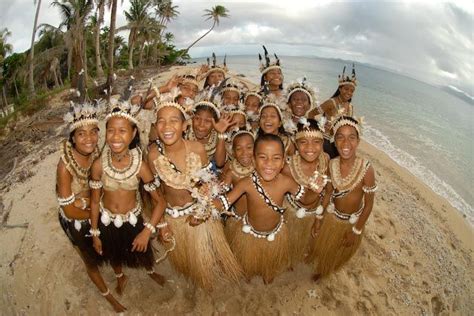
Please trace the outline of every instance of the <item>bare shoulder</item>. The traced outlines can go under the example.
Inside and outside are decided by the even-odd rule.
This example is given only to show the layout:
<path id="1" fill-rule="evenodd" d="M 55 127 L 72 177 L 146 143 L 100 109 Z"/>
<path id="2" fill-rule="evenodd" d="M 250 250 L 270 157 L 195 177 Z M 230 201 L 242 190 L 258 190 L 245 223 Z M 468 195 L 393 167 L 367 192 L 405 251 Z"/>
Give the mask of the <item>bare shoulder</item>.
<path id="1" fill-rule="evenodd" d="M 59 177 L 66 176 L 71 176 L 71 175 L 66 166 L 63 160 L 61 159 L 59 159 L 57 166 L 57 176 L 61 176 Z"/>
<path id="2" fill-rule="evenodd" d="M 285 163 L 285 164 L 281 172 L 281 174 L 287 176 L 291 176 L 291 173 L 290 168 L 288 164 L 289 163 Z"/>
<path id="3" fill-rule="evenodd" d="M 364 177 L 364 181 L 363 179 L 364 184 L 373 185 L 375 182 L 375 171 L 372 165 L 373 164 L 370 164 Z"/>

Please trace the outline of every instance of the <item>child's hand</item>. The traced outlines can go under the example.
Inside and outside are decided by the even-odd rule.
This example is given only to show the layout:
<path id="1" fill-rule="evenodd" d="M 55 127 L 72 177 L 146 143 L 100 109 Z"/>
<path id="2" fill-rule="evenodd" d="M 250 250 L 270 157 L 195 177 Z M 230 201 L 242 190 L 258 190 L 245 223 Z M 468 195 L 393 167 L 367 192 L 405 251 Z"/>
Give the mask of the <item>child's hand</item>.
<path id="1" fill-rule="evenodd" d="M 161 227 L 159 232 L 161 240 L 164 242 L 169 242 L 171 239 L 173 235 L 173 234 L 169 226 L 166 226 L 162 228 Z"/>
<path id="2" fill-rule="evenodd" d="M 192 215 L 191 215 L 187 217 L 186 222 L 188 222 L 190 226 L 194 227 L 199 225 L 203 223 L 204 221 L 201 219 L 199 219 L 197 218 Z"/>
<path id="3" fill-rule="evenodd" d="M 321 220 L 317 218 L 316 218 L 312 226 L 311 234 L 313 238 L 316 238 L 318 235 L 320 231 L 321 225 Z"/>
<path id="4" fill-rule="evenodd" d="M 103 254 L 102 249 L 102 243 L 99 237 L 95 236 L 93 238 L 92 236 L 93 242 L 93 246 L 96 252 L 100 255 L 102 255 Z"/>
<path id="5" fill-rule="evenodd" d="M 132 247 L 133 246 L 131 251 L 145 252 L 147 250 L 149 238 L 150 238 L 151 232 L 149 229 L 145 228 L 137 235 L 132 243 Z"/>
<path id="6" fill-rule="evenodd" d="M 235 124 L 236 124 L 236 122 L 232 122 L 232 116 L 226 113 L 223 113 L 220 118 L 217 122 L 213 119 L 213 126 L 216 131 L 221 134 L 225 133 L 229 127 Z"/>
<path id="7" fill-rule="evenodd" d="M 344 237 L 343 244 L 346 247 L 351 247 L 355 242 L 357 237 L 358 236 L 351 231 L 347 231 Z"/>

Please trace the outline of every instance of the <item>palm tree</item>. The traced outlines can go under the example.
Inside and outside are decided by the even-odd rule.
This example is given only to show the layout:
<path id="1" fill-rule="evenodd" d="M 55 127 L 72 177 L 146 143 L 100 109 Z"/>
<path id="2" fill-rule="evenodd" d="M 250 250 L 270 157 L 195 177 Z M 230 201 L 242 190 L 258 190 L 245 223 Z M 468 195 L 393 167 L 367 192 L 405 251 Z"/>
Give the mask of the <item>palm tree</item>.
<path id="1" fill-rule="evenodd" d="M 95 54 L 96 70 L 97 76 L 103 77 L 104 73 L 102 66 L 100 52 L 100 27 L 104 20 L 105 4 L 106 0 L 95 0 L 97 8 L 95 19 L 96 17 L 95 23 L 94 38 Z"/>
<path id="2" fill-rule="evenodd" d="M 37 28 L 38 18 L 40 10 L 41 4 L 41 0 L 38 0 L 37 8 L 36 10 L 34 23 L 32 35 L 30 51 L 29 56 L 28 66 L 29 70 L 28 74 L 29 90 L 30 97 L 34 96 L 35 94 L 34 81 L 34 42 Z"/>
<path id="3" fill-rule="evenodd" d="M 114 81 L 114 55 L 115 49 L 114 44 L 116 28 L 116 16 L 117 12 L 118 0 L 109 0 L 109 6 L 111 9 L 111 15 L 109 31 L 108 48 L 108 73 L 107 78 L 106 87 L 111 90 L 112 85 Z M 109 98 L 111 93 L 108 93 Z"/>
<path id="4" fill-rule="evenodd" d="M 2 63 L 7 54 L 11 53 L 13 48 L 12 45 L 7 43 L 7 39 L 10 35 L 11 37 L 11 32 L 7 29 L 9 28 L 5 28 L 1 30 L 0 31 L 0 64 Z"/>
<path id="5" fill-rule="evenodd" d="M 136 42 L 139 36 L 144 30 L 148 25 L 147 25 L 150 19 L 148 12 L 147 12 L 151 4 L 150 0 L 131 0 L 130 3 L 131 6 L 129 11 L 124 11 L 125 15 L 128 22 L 127 26 L 121 27 L 116 30 L 119 31 L 126 29 L 130 30 L 128 43 L 129 47 L 129 54 L 128 63 L 129 69 L 133 69 L 133 54 Z"/>
<path id="6" fill-rule="evenodd" d="M 192 46 L 193 46 L 212 31 L 216 25 L 219 25 L 220 19 L 221 18 L 225 17 L 229 17 L 228 12 L 229 12 L 224 6 L 219 5 L 215 6 L 210 10 L 206 8 L 205 12 L 207 13 L 202 16 L 207 17 L 206 21 L 212 19 L 213 23 L 210 29 L 205 33 L 201 36 L 184 50 L 183 53 L 187 53 Z"/>
<path id="7" fill-rule="evenodd" d="M 71 84 L 72 87 L 78 87 L 79 72 L 83 70 L 86 72 L 84 77 L 87 82 L 87 61 L 85 57 L 86 47 L 85 34 L 85 22 L 92 10 L 93 6 L 93 0 L 56 0 L 51 3 L 51 5 L 59 8 L 61 13 L 62 19 L 59 28 L 66 27 L 67 31 L 66 33 L 68 38 L 65 43 L 70 47 L 73 68 Z"/>

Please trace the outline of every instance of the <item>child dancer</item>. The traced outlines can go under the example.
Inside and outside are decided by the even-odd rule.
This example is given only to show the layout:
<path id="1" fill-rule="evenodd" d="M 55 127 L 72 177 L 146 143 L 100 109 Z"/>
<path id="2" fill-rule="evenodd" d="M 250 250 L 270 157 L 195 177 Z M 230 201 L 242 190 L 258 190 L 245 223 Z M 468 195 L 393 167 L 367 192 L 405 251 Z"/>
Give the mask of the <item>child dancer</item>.
<path id="1" fill-rule="evenodd" d="M 274 54 L 275 58 L 275 62 L 271 63 L 270 57 L 267 50 L 265 46 L 263 46 L 264 52 L 264 58 L 259 54 L 260 67 L 261 75 L 261 82 L 260 86 L 262 90 L 268 89 L 267 93 L 272 95 L 276 98 L 283 98 L 283 78 L 282 69 L 280 65 L 280 61 L 276 54 Z"/>
<path id="2" fill-rule="evenodd" d="M 237 230 L 232 242 L 232 248 L 237 258 L 241 264 L 248 280 L 255 275 L 260 275 L 266 284 L 272 282 L 275 276 L 287 268 L 289 263 L 288 248 L 288 231 L 284 221 L 284 213 L 285 209 L 281 206 L 286 193 L 294 194 L 294 199 L 298 201 L 303 197 L 305 189 L 297 184 L 292 178 L 280 173 L 284 165 L 284 149 L 282 141 L 277 135 L 269 134 L 259 136 L 255 142 L 254 151 L 255 170 L 251 175 L 240 180 L 230 192 L 222 196 L 214 203 L 224 209 L 227 209 L 245 193 L 247 200 L 247 213 L 243 216 L 241 230 Z"/>
<path id="3" fill-rule="evenodd" d="M 282 140 L 284 144 L 285 152 L 287 155 L 291 155 L 294 153 L 295 149 L 293 142 L 291 138 L 287 133 L 283 127 L 283 116 L 282 112 L 280 108 L 272 98 L 265 100 L 264 105 L 260 108 L 259 117 L 259 129 L 258 134 L 271 134 L 279 136 Z"/>
<path id="4" fill-rule="evenodd" d="M 156 231 L 156 227 L 165 209 L 165 202 L 153 181 L 154 177 L 146 163 L 143 163 L 141 150 L 137 147 L 140 141 L 135 115 L 139 108 L 131 105 L 127 102 L 120 102 L 111 106 L 111 110 L 106 117 L 106 145 L 99 159 L 96 160 L 92 166 L 92 172 L 89 184 L 92 190 L 91 203 L 91 228 L 90 233 L 93 237 L 93 244 L 96 251 L 103 257 L 104 261 L 109 262 L 114 270 L 117 280 L 117 293 L 122 294 L 127 281 L 127 277 L 122 270 L 123 265 L 134 268 L 144 267 L 151 278 L 162 286 L 165 281 L 164 277 L 154 272 L 153 268 L 154 262 L 153 254 L 150 244 L 150 235 Z M 142 204 L 139 192 L 139 181 L 145 182 L 144 187 L 151 195 L 155 203 L 150 221 L 145 223 L 142 216 Z"/>
<path id="5" fill-rule="evenodd" d="M 222 116 L 217 106 L 206 98 L 201 100 L 194 104 L 192 114 L 191 124 L 186 133 L 186 140 L 197 141 L 204 145 L 207 156 L 207 160 L 211 161 L 217 168 L 221 168 L 225 165 L 226 157 L 225 141 L 227 136 L 224 134 L 231 125 L 232 116 L 228 114 L 223 114 Z"/>
<path id="6" fill-rule="evenodd" d="M 257 131 L 259 124 L 258 114 L 262 101 L 262 96 L 256 92 L 254 92 L 250 91 L 245 94 L 244 100 L 245 112 L 247 116 L 247 119 L 251 126 L 252 130 L 254 133 Z"/>
<path id="7" fill-rule="evenodd" d="M 326 177 L 329 161 L 329 156 L 322 151 L 323 135 L 316 120 L 302 118 L 298 124 L 298 131 L 295 136 L 296 151 L 294 155 L 288 158 L 282 173 L 294 179 L 298 184 L 307 188 L 311 187 L 313 180 L 319 176 Z M 314 216 L 321 216 L 323 209 L 321 205 L 322 200 L 321 195 L 312 191 L 308 191 L 303 200 L 299 201 L 295 201 L 292 195 L 287 195 L 284 204 L 287 208 L 286 216 L 287 224 L 289 230 L 290 252 L 290 257 L 292 266 L 302 261 L 307 254 L 308 250 L 308 244 L 311 234 L 311 228 L 314 222 Z"/>
<path id="8" fill-rule="evenodd" d="M 334 124 L 335 143 L 340 156 L 330 161 L 329 168 L 332 182 L 327 186 L 334 189 L 331 197 L 331 201 L 323 220 L 316 218 L 313 227 L 313 234 L 316 238 L 309 259 L 314 265 L 315 274 L 313 278 L 315 280 L 337 270 L 353 256 L 360 244 L 365 224 L 372 210 L 374 199 L 374 194 L 377 188 L 375 181 L 375 172 L 369 161 L 357 155 L 357 148 L 360 141 L 360 123 L 352 117 L 342 116 Z"/>
<path id="9" fill-rule="evenodd" d="M 122 312 L 126 310 L 114 297 L 107 288 L 98 268 L 98 264 L 102 262 L 101 258 L 94 250 L 92 246 L 92 240 L 86 236 L 90 228 L 90 192 L 88 184 L 92 162 L 99 156 L 98 143 L 99 122 L 97 118 L 97 108 L 90 105 L 75 105 L 73 112 L 66 115 L 65 119 L 70 125 L 70 133 L 69 140 L 62 141 L 61 148 L 61 157 L 57 166 L 57 182 L 56 189 L 59 205 L 59 221 L 65 233 L 83 261 L 90 279 L 112 306 L 116 312 Z"/>
<path id="10" fill-rule="evenodd" d="M 211 289 L 215 284 L 225 280 L 237 282 L 241 276 L 242 272 L 225 238 L 222 226 L 218 218 L 212 218 L 199 225 L 201 221 L 198 215 L 207 212 L 206 206 L 199 203 L 194 193 L 199 184 L 198 174 L 207 173 L 203 168 L 209 168 L 207 156 L 203 146 L 200 142 L 184 140 L 182 134 L 185 128 L 185 112 L 179 104 L 172 102 L 161 102 L 158 107 L 156 129 L 159 140 L 151 147 L 148 160 L 154 173 L 161 179 L 162 187 L 168 206 L 166 210 L 170 229 L 174 235 L 176 246 L 169 256 L 172 265 L 176 270 L 192 280 L 197 285 L 205 289 Z"/>
<path id="11" fill-rule="evenodd" d="M 313 110 L 308 115 L 312 118 L 320 114 L 323 114 L 327 120 L 325 129 L 326 129 L 327 134 L 325 134 L 324 150 L 329 154 L 331 159 L 337 156 L 338 152 L 333 141 L 332 127 L 335 121 L 341 116 L 353 116 L 353 106 L 351 102 L 353 94 L 357 85 L 357 82 L 354 65 L 353 64 L 351 77 L 345 75 L 345 66 L 341 75 L 338 76 L 338 81 L 339 83 L 338 88 L 332 97 L 321 104 L 321 107 Z"/>
<path id="12" fill-rule="evenodd" d="M 291 112 L 292 120 L 296 125 L 301 117 L 307 117 L 308 112 L 312 109 L 314 104 L 316 104 L 315 94 L 313 89 L 307 82 L 305 76 L 301 81 L 297 81 L 291 84 L 287 88 L 287 101 L 289 109 Z"/>
<path id="13" fill-rule="evenodd" d="M 232 159 L 227 162 L 221 175 L 222 183 L 230 189 L 241 179 L 249 176 L 254 171 L 253 160 L 254 136 L 250 131 L 244 129 L 234 133 L 231 140 L 232 148 Z M 235 202 L 233 206 L 234 210 L 234 216 L 228 217 L 225 223 L 224 231 L 225 231 L 228 242 L 231 243 L 236 232 L 236 230 L 240 228 L 239 222 L 247 211 L 247 200 L 245 194 Z"/>

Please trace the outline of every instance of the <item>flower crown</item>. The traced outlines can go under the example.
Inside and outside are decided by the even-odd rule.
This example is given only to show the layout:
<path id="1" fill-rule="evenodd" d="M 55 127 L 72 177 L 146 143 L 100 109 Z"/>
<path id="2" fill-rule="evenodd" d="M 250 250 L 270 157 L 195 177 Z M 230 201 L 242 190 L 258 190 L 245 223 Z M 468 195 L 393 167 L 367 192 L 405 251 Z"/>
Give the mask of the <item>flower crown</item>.
<path id="1" fill-rule="evenodd" d="M 241 91 L 243 90 L 242 84 L 236 81 L 232 80 L 228 80 L 222 88 L 220 92 L 221 93 L 221 97 L 226 91 L 234 91 L 238 93 L 240 98 Z"/>
<path id="2" fill-rule="evenodd" d="M 99 99 L 94 106 L 92 103 L 74 104 L 71 100 L 71 108 L 69 112 L 65 114 L 63 118 L 66 123 L 70 124 L 69 129 L 71 132 L 80 127 L 91 125 L 99 125 L 98 115 L 102 110 L 102 105 Z"/>
<path id="3" fill-rule="evenodd" d="M 297 140 L 303 138 L 316 138 L 323 139 L 323 135 L 321 131 L 319 130 L 314 129 L 310 129 L 310 123 L 307 119 L 306 117 L 302 117 L 299 119 L 299 123 L 303 125 L 303 130 L 299 131 L 295 134 L 295 140 Z"/>
<path id="4" fill-rule="evenodd" d="M 156 112 L 157 112 L 163 108 L 168 107 L 173 107 L 179 110 L 183 115 L 185 119 L 188 119 L 188 115 L 186 111 L 192 108 L 193 102 L 191 99 L 187 100 L 185 109 L 183 106 L 176 102 L 176 100 L 181 93 L 179 89 L 180 88 L 175 87 L 168 93 L 157 95 L 157 100 L 159 96 L 159 100 L 156 108 Z"/>
<path id="5" fill-rule="evenodd" d="M 206 77 L 211 73 L 217 71 L 221 72 L 225 75 L 227 73 L 228 69 L 226 63 L 226 55 L 224 56 L 223 63 L 222 65 L 217 65 L 217 59 L 215 54 L 213 51 L 212 56 L 212 67 L 210 63 L 210 58 L 207 58 L 207 64 L 209 68 L 210 69 L 206 72 L 205 77 Z"/>
<path id="6" fill-rule="evenodd" d="M 355 128 L 359 136 L 363 135 L 362 134 L 362 130 L 361 129 L 363 121 L 363 116 L 358 119 L 354 118 L 356 117 L 344 116 L 339 117 L 334 123 L 333 128 L 333 135 L 336 135 L 338 129 L 342 127 L 343 126 L 351 126 Z"/>
<path id="7" fill-rule="evenodd" d="M 140 112 L 141 108 L 139 105 L 130 104 L 130 101 L 118 101 L 112 99 L 107 112 L 105 119 L 106 122 L 113 117 L 120 117 L 125 118 L 135 124 L 138 124 L 138 121 L 136 117 L 139 112 Z"/>
<path id="8" fill-rule="evenodd" d="M 214 111 L 218 119 L 219 117 L 220 119 L 221 112 L 216 104 L 217 100 L 213 98 L 214 85 L 207 90 L 203 90 L 196 98 L 197 102 L 196 100 L 192 109 L 193 114 L 199 106 L 204 106 L 208 107 Z"/>
<path id="9" fill-rule="evenodd" d="M 352 64 L 352 72 L 351 77 L 345 75 L 346 66 L 344 66 L 342 74 L 338 76 L 338 79 L 339 85 L 344 85 L 349 84 L 355 86 L 357 86 L 357 81 L 356 77 L 355 68 L 354 64 Z"/>
<path id="10" fill-rule="evenodd" d="M 300 91 L 304 93 L 308 96 L 311 109 L 313 106 L 314 101 L 318 102 L 315 99 L 315 92 L 311 85 L 306 81 L 306 77 L 303 77 L 303 78 L 296 81 L 290 84 L 287 88 L 287 101 L 289 104 L 291 96 L 296 92 Z"/>
<path id="11" fill-rule="evenodd" d="M 240 129 L 232 133 L 231 138 L 231 142 L 229 143 L 233 144 L 235 138 L 240 135 L 247 134 L 251 136 L 254 141 L 255 139 L 255 134 L 250 130 L 246 128 L 242 128 L 244 129 Z"/>
<path id="12" fill-rule="evenodd" d="M 275 53 L 274 55 L 276 60 L 272 63 L 269 56 L 268 52 L 265 46 L 263 44 L 264 53 L 264 57 L 265 61 L 263 61 L 261 54 L 257 55 L 259 56 L 260 66 L 259 68 L 262 75 L 273 69 L 280 69 L 281 71 L 280 61 L 277 55 Z"/>
<path id="13" fill-rule="evenodd" d="M 253 96 L 257 97 L 260 101 L 261 102 L 263 98 L 261 94 L 260 94 L 256 91 L 247 91 L 245 94 L 243 102 L 245 103 L 247 99 L 249 96 Z"/>

